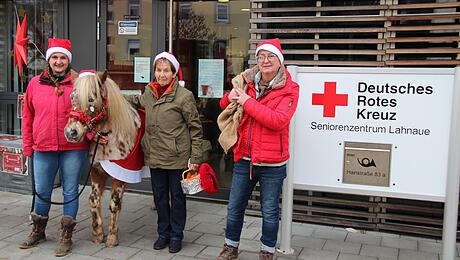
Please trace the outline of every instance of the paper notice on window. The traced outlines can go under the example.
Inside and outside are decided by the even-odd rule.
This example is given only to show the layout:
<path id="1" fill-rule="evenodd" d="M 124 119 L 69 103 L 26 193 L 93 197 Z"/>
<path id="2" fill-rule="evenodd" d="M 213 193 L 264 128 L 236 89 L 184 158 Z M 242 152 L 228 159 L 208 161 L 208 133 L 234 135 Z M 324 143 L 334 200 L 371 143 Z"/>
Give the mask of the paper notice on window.
<path id="1" fill-rule="evenodd" d="M 224 59 L 199 59 L 199 67 L 198 90 L 198 98 L 220 98 L 223 96 L 224 80 Z"/>
<path id="2" fill-rule="evenodd" d="M 137 83 L 149 83 L 150 81 L 150 77 L 151 73 L 150 68 L 150 57 L 134 57 L 134 82 Z"/>

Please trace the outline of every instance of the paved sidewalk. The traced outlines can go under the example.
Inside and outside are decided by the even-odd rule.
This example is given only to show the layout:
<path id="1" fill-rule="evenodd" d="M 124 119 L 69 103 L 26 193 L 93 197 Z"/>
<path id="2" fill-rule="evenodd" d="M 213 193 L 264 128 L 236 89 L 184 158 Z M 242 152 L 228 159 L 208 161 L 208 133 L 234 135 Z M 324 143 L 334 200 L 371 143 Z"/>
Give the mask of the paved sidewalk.
<path id="1" fill-rule="evenodd" d="M 215 259 L 223 244 L 226 212 L 226 205 L 193 201 L 187 201 L 188 214 L 183 249 L 178 254 L 170 254 L 167 249 L 157 251 L 152 248 L 153 242 L 156 237 L 156 212 L 151 209 L 152 196 L 126 192 L 123 201 L 123 207 L 119 222 L 120 230 L 120 246 L 113 248 L 107 248 L 103 245 L 95 245 L 90 240 L 90 214 L 87 201 L 89 190 L 88 186 L 80 201 L 80 206 L 72 253 L 62 259 L 172 259 L 176 260 L 187 259 Z M 277 255 L 276 259 L 335 260 L 441 260 L 440 256 L 442 247 L 439 241 L 377 232 L 348 232 L 343 228 L 338 228 L 294 222 L 292 242 L 295 251 L 293 255 Z M 35 248 L 24 250 L 18 249 L 17 244 L 28 235 L 30 228 L 28 218 L 32 196 L 0 191 L 0 259 L 59 259 L 52 256 L 56 245 L 59 222 L 62 210 L 60 206 L 52 206 L 50 214 L 50 219 L 47 230 L 48 240 Z M 240 248 L 240 259 L 258 259 L 259 242 L 261 226 L 261 218 L 246 216 Z M 104 226 L 107 227 L 108 205 L 109 192 L 106 191 L 103 202 Z M 59 200 L 59 189 L 53 192 Z"/>

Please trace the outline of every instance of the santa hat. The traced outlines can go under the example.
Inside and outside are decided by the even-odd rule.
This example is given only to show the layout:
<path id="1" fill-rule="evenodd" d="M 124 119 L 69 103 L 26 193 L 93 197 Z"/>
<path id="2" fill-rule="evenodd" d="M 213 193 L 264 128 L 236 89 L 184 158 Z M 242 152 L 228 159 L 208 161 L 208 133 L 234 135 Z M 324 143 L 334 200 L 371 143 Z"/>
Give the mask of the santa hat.
<path id="1" fill-rule="evenodd" d="M 210 194 L 217 192 L 218 188 L 218 184 L 216 175 L 214 171 L 211 166 L 207 163 L 202 163 L 199 168 L 200 178 L 200 183 L 203 190 Z"/>
<path id="2" fill-rule="evenodd" d="M 95 71 L 93 70 L 81 70 L 79 73 L 78 77 L 80 78 L 91 75 L 96 75 Z"/>
<path id="3" fill-rule="evenodd" d="M 72 57 L 71 50 L 72 52 L 71 44 L 70 40 L 66 39 L 49 38 L 48 41 L 48 48 L 46 52 L 46 60 L 48 61 L 50 57 L 53 53 L 59 52 L 65 54 L 68 58 L 70 63 L 72 59 Z"/>
<path id="4" fill-rule="evenodd" d="M 183 80 L 182 70 L 181 70 L 179 61 L 176 58 L 171 52 L 162 52 L 156 56 L 153 63 L 155 64 L 155 62 L 159 59 L 163 58 L 166 59 L 172 63 L 177 73 L 177 75 L 179 79 L 179 85 L 183 87 L 185 86 L 185 82 Z"/>
<path id="5" fill-rule="evenodd" d="M 277 38 L 273 38 L 275 39 L 270 39 L 259 43 L 257 46 L 255 53 L 256 57 L 260 50 L 264 50 L 269 51 L 275 54 L 278 58 L 281 64 L 282 62 L 283 64 L 284 58 L 281 47 L 280 40 Z"/>

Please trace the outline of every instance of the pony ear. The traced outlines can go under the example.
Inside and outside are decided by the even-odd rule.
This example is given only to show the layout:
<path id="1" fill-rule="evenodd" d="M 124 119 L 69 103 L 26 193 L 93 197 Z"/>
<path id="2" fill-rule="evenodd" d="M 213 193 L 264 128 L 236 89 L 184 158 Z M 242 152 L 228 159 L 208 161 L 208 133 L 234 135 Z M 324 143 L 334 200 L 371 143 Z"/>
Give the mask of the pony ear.
<path id="1" fill-rule="evenodd" d="M 105 72 L 99 72 L 98 70 L 97 75 L 101 81 L 102 84 L 104 84 L 107 78 L 108 72 L 107 74 L 107 70 L 103 71 Z"/>
<path id="2" fill-rule="evenodd" d="M 104 72 L 99 71 L 96 73 L 100 81 L 101 86 L 100 90 L 101 95 L 106 98 L 107 96 L 107 90 L 105 84 L 104 84 L 107 79 L 108 74 L 107 71 L 108 70 L 102 71 Z"/>

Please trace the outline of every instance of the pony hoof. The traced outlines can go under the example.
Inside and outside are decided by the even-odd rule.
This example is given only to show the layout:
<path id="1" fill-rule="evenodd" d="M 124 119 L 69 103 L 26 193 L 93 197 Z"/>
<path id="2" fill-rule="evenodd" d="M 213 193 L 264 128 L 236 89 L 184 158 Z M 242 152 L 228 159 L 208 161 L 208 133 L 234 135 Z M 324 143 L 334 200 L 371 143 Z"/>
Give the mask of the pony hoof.
<path id="1" fill-rule="evenodd" d="M 114 247 L 118 246 L 119 243 L 118 240 L 117 236 L 113 235 L 109 235 L 107 238 L 106 245 L 108 247 Z"/>
<path id="2" fill-rule="evenodd" d="M 91 239 L 92 242 L 96 244 L 101 244 L 104 240 L 104 236 L 93 236 Z"/>

